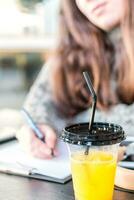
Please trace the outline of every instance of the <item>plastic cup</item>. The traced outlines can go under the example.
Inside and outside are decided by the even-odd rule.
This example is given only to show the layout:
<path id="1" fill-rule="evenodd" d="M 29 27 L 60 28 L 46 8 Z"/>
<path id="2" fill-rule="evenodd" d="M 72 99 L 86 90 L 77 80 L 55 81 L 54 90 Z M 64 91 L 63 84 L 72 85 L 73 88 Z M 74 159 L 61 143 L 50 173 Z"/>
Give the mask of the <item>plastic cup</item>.
<path id="1" fill-rule="evenodd" d="M 87 123 L 80 124 L 76 124 L 66 127 L 63 131 L 61 135 L 62 140 L 68 143 L 69 150 L 70 154 L 71 167 L 73 184 L 75 196 L 75 200 L 112 200 L 113 196 L 114 182 L 117 161 L 118 147 L 120 142 L 125 139 L 125 135 L 123 130 L 121 126 L 115 124 L 107 123 L 94 123 L 91 131 L 88 130 L 89 124 Z"/>

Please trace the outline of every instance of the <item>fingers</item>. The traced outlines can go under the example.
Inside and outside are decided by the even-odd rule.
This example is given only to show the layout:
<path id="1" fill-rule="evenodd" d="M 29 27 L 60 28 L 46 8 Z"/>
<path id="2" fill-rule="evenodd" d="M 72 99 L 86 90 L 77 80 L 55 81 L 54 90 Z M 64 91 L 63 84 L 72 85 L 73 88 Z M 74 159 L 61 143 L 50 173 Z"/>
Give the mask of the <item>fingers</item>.
<path id="1" fill-rule="evenodd" d="M 38 127 L 40 128 L 40 129 L 45 138 L 45 142 L 41 141 L 35 134 L 28 126 L 23 126 L 22 128 L 17 135 L 18 140 L 20 141 L 21 145 L 25 151 L 26 151 L 33 156 L 42 159 L 50 159 L 54 156 L 57 156 L 58 154 L 57 150 L 56 149 L 56 143 L 57 139 L 56 134 L 51 127 L 44 125 L 42 125 Z"/>
<path id="2" fill-rule="evenodd" d="M 126 151 L 126 147 L 124 146 L 120 147 L 119 146 L 118 155 L 118 161 L 121 161 L 124 157 Z"/>
<path id="3" fill-rule="evenodd" d="M 48 159 L 52 158 L 52 149 L 47 146 L 47 144 L 38 139 L 33 133 L 30 147 L 31 145 L 31 149 L 30 151 L 33 156 L 39 158 L 44 159 Z"/>
<path id="4" fill-rule="evenodd" d="M 57 141 L 57 137 L 56 134 L 52 128 L 46 125 L 45 126 L 41 126 L 41 128 L 39 125 L 39 127 L 42 133 L 45 133 L 45 142 L 49 148 L 54 149 Z"/>

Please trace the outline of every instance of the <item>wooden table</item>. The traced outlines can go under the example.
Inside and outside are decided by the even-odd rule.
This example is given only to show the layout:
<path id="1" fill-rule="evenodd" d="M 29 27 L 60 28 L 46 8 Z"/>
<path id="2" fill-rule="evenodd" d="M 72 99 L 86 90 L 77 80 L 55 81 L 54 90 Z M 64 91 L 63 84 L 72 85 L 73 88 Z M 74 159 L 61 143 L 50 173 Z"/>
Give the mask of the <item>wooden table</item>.
<path id="1" fill-rule="evenodd" d="M 74 196 L 73 192 L 72 183 L 71 181 L 65 184 L 59 184 L 45 181 L 41 181 L 33 179 L 25 178 L 12 175 L 0 174 L 0 200 L 74 200 Z M 134 200 L 134 194 L 115 190 L 114 193 L 114 199 L 112 200 Z"/>

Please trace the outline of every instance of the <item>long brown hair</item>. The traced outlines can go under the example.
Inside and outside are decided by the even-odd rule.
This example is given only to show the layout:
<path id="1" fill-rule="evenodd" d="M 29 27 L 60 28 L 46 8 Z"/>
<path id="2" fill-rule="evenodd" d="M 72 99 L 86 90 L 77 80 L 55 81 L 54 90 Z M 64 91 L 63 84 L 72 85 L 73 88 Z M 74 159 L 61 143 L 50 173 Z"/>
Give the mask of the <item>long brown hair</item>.
<path id="1" fill-rule="evenodd" d="M 133 17 L 134 1 L 132 0 L 128 0 L 126 4 L 127 8 L 127 15 L 123 20 L 121 25 L 121 29 L 123 34 L 123 38 L 121 43 L 118 49 L 118 56 L 116 56 L 116 60 L 113 59 L 115 51 L 113 46 L 108 38 L 107 33 L 101 30 L 91 23 L 89 21 L 79 10 L 76 5 L 75 0 L 63 0 L 61 8 L 60 23 L 61 31 L 60 44 L 57 50 L 55 62 L 53 68 L 53 86 L 55 101 L 62 114 L 69 115 L 73 115 L 78 113 L 88 108 L 91 102 L 88 91 L 83 78 L 82 72 L 86 70 L 89 72 L 96 92 L 98 96 L 98 102 L 97 106 L 102 109 L 107 108 L 112 105 L 116 102 L 116 96 L 121 101 L 128 104 L 134 102 L 134 62 L 133 43 L 132 39 L 134 34 L 134 15 Z M 114 72 L 117 84 L 117 88 L 116 93 L 112 92 L 110 80 Z M 116 68 L 115 65 L 119 65 Z"/>

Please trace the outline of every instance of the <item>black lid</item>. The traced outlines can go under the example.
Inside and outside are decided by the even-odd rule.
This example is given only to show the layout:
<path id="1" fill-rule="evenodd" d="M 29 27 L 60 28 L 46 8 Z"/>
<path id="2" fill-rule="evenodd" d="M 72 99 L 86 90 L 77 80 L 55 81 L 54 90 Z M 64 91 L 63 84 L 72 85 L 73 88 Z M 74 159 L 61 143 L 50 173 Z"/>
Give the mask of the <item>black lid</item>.
<path id="1" fill-rule="evenodd" d="M 125 139 L 125 134 L 122 127 L 119 125 L 114 124 L 110 123 L 104 123 L 98 122 L 100 123 L 93 123 L 92 129 L 93 130 L 89 131 L 89 125 L 88 123 L 84 123 L 76 124 L 69 126 L 63 129 L 62 133 L 60 137 L 62 140 L 68 143 L 79 145 L 85 145 L 87 146 L 92 145 L 96 146 L 109 145 L 115 144 L 120 142 Z"/>

